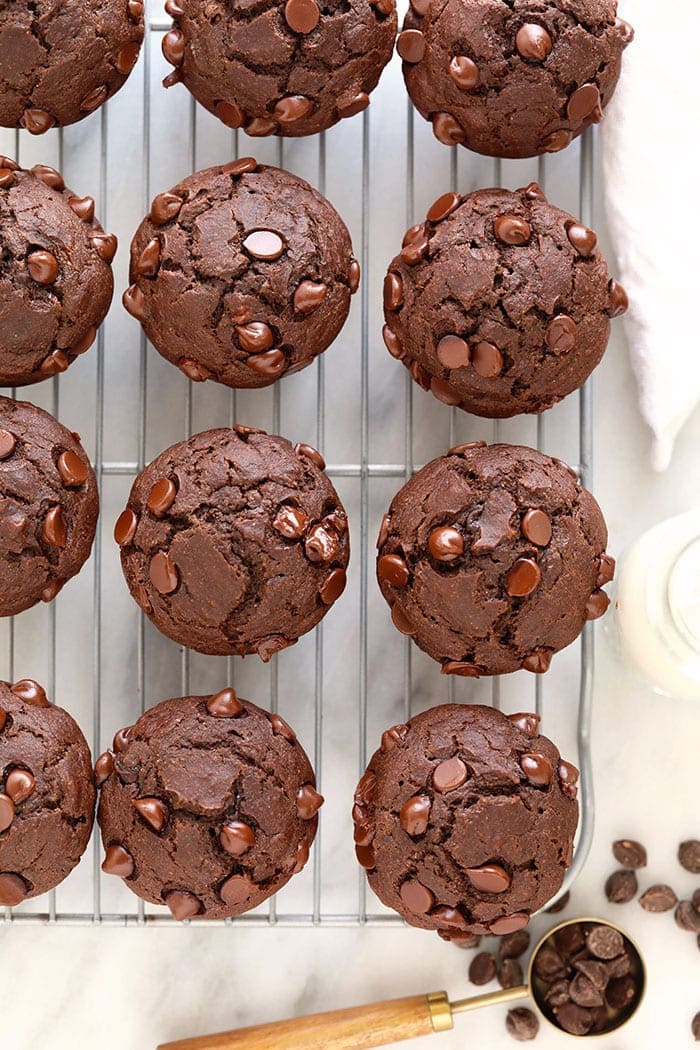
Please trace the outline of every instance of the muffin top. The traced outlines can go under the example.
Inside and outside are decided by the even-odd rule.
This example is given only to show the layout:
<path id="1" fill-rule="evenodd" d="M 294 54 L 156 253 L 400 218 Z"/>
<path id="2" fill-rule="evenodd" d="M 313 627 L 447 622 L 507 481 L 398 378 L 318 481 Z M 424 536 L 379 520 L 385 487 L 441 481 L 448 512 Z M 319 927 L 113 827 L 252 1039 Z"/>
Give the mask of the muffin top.
<path id="1" fill-rule="evenodd" d="M 99 757 L 95 773 L 102 786 L 98 818 L 107 855 L 102 869 L 125 878 L 130 889 L 148 901 L 166 904 L 177 918 L 224 918 L 252 909 L 280 888 L 305 864 L 315 835 L 322 798 L 315 790 L 315 778 L 307 756 L 289 726 L 277 715 L 269 715 L 228 688 L 212 696 L 184 697 L 163 701 L 143 714 L 135 725 L 117 733 L 113 750 Z"/>
<path id="2" fill-rule="evenodd" d="M 548 669 L 553 654 L 574 641 L 587 621 L 603 614 L 610 600 L 600 588 L 612 578 L 615 562 L 605 554 L 607 530 L 600 508 L 588 491 L 580 486 L 573 471 L 562 462 L 523 446 L 473 444 L 458 447 L 427 464 L 398 491 L 384 520 L 378 542 L 377 574 L 382 593 L 391 607 L 393 623 L 442 665 L 442 672 L 474 677 L 511 672 L 521 668 L 540 673 Z"/>
<path id="3" fill-rule="evenodd" d="M 616 17 L 617 0 L 472 0 L 413 0 L 397 43 L 407 88 L 415 107 L 432 123 L 436 138 L 448 145 L 462 144 L 486 156 L 521 158 L 561 150 L 593 123 L 601 120 L 619 78 L 623 51 L 633 38 L 632 27 Z"/>
<path id="4" fill-rule="evenodd" d="M 91 551 L 98 516 L 99 500 L 95 475 L 77 434 L 72 433 L 45 411 L 29 403 L 0 397 L 0 569 L 2 576 L 0 595 L 0 616 L 14 615 L 42 600 L 48 602 L 56 596 L 65 582 L 79 571 Z"/>
<path id="5" fill-rule="evenodd" d="M 560 888 L 566 868 L 570 865 L 578 816 L 577 791 L 578 769 L 561 759 L 557 747 L 538 731 L 539 717 L 531 713 L 507 716 L 489 707 L 451 704 L 436 707 L 386 731 L 357 788 L 353 812 L 357 855 L 377 896 L 412 925 L 459 937 L 467 932 L 505 934 L 521 928 Z"/>
<path id="6" fill-rule="evenodd" d="M 444 402 L 484 417 L 496 418 L 543 411 L 583 384 L 603 356 L 609 338 L 610 318 L 625 312 L 628 298 L 621 286 L 610 278 L 606 261 L 597 248 L 597 236 L 572 216 L 549 203 L 539 187 L 534 183 L 513 193 L 499 189 L 482 189 L 464 196 L 448 192 L 433 203 L 424 222 L 408 230 L 402 250 L 391 263 L 384 283 L 385 341 L 388 350 L 409 368 L 415 380 Z"/>
<path id="7" fill-rule="evenodd" d="M 397 27 L 395 0 L 327 0 L 248 0 L 233 5 L 225 0 L 167 0 L 166 9 L 173 17 L 173 28 L 163 38 L 163 53 L 175 70 L 164 81 L 166 88 L 181 80 L 199 101 L 231 128 L 243 128 L 251 136 L 279 135 L 294 136 L 314 134 L 364 110 L 384 67 L 391 58 Z"/>
<path id="8" fill-rule="evenodd" d="M 41 134 L 56 125 L 65 126 L 83 119 L 98 108 L 122 87 L 137 60 L 144 33 L 144 4 L 141 0 L 24 0 L 13 0 L 0 8 L 0 126 L 22 127 L 34 134 Z"/>
<path id="9" fill-rule="evenodd" d="M 110 306 L 113 292 L 112 260 L 117 248 L 117 237 L 105 234 L 94 216 L 95 202 L 91 197 L 80 198 L 67 188 L 59 173 L 46 165 L 37 165 L 30 171 L 21 170 L 12 159 L 0 156 L 0 241 L 4 255 L 0 278 L 0 386 L 31 385 L 66 370 L 76 357 L 89 349 Z"/>
<path id="10" fill-rule="evenodd" d="M 210 654 L 257 653 L 264 661 L 315 626 L 344 589 L 349 550 L 347 518 L 334 488 L 323 471 L 324 461 L 313 448 L 243 426 L 200 433 L 160 454 L 135 480 L 126 509 L 118 520 L 114 536 L 121 547 L 122 568 L 133 597 L 162 632 L 185 646 Z"/>
<path id="11" fill-rule="evenodd" d="M 138 230 L 131 245 L 131 286 L 123 297 L 127 310 L 140 321 L 157 350 L 194 380 L 213 379 L 232 387 L 259 387 L 269 385 L 282 375 L 305 367 L 334 341 L 348 314 L 351 294 L 357 289 L 360 275 L 347 229 L 332 205 L 306 182 L 285 171 L 261 165 L 250 157 L 198 172 L 154 199 L 150 213 Z"/>
<path id="12" fill-rule="evenodd" d="M 44 690 L 37 682 L 26 679 L 14 683 L 0 682 L 0 905 L 15 906 L 27 898 L 39 895 L 57 886 L 78 863 L 89 841 L 94 818 L 95 792 L 89 748 L 78 726 L 66 711 L 49 703 Z"/>

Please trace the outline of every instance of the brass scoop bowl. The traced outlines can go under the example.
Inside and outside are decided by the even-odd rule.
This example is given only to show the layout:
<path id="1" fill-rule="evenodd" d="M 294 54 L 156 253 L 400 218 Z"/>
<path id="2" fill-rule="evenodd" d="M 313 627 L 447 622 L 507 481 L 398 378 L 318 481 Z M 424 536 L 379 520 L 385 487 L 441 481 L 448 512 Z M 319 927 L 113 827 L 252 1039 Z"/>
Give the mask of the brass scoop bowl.
<path id="1" fill-rule="evenodd" d="M 494 1004 L 507 1004 L 531 996 L 539 1015 L 559 1030 L 564 1031 L 544 997 L 546 986 L 537 973 L 535 964 L 542 950 L 552 946 L 555 935 L 569 927 L 606 926 L 621 934 L 631 965 L 630 972 L 635 984 L 635 996 L 626 1006 L 616 1011 L 608 1010 L 608 1017 L 602 1029 L 583 1037 L 591 1038 L 618 1030 L 634 1015 L 642 1000 L 645 987 L 645 968 L 638 948 L 627 934 L 613 923 L 601 919 L 582 918 L 565 921 L 547 932 L 536 945 L 530 960 L 526 984 L 451 1002 L 443 991 L 249 1027 L 220 1034 L 181 1040 L 161 1045 L 157 1050 L 332 1050 L 350 1050 L 379 1046 L 453 1029 L 454 1015 Z"/>

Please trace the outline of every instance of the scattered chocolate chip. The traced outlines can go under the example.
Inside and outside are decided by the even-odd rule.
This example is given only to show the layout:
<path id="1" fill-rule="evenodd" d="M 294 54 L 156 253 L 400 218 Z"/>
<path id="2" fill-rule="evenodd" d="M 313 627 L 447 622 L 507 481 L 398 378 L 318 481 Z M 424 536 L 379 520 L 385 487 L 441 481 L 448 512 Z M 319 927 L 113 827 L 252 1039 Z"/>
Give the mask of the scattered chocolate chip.
<path id="1" fill-rule="evenodd" d="M 528 932 L 524 930 L 520 930 L 502 937 L 499 944 L 498 951 L 499 956 L 504 959 L 509 958 L 517 959 L 521 957 L 528 949 L 530 945 L 530 936 Z"/>
<path id="2" fill-rule="evenodd" d="M 670 886 L 663 884 L 655 884 L 647 889 L 639 898 L 639 902 L 642 908 L 647 911 L 653 913 L 659 913 L 668 911 L 675 907 L 678 902 L 678 898 L 673 890 Z"/>
<path id="3" fill-rule="evenodd" d="M 489 983 L 495 978 L 497 971 L 497 963 L 495 955 L 490 952 L 479 952 L 471 961 L 469 968 L 469 980 L 474 984 L 478 986 L 483 986 Z"/>
<path id="4" fill-rule="evenodd" d="M 610 875 L 605 884 L 605 893 L 609 902 L 620 904 L 629 902 L 636 896 L 638 889 L 638 883 L 634 871 L 630 870 L 619 870 Z"/>
<path id="5" fill-rule="evenodd" d="M 700 914 L 693 905 L 692 900 L 681 900 L 677 906 L 674 915 L 675 920 L 680 929 L 689 932 L 700 933 Z"/>
<path id="6" fill-rule="evenodd" d="M 691 1030 L 693 1037 L 695 1041 L 700 1041 L 700 1011 L 694 1017 L 691 1023 Z"/>
<path id="7" fill-rule="evenodd" d="M 515 958 L 506 957 L 502 959 L 499 965 L 497 974 L 498 982 L 502 988 L 507 989 L 523 985 L 524 978 L 522 966 Z"/>
<path id="8" fill-rule="evenodd" d="M 688 840 L 681 843 L 678 850 L 678 858 L 679 862 L 684 869 L 694 874 L 700 874 L 700 841 L 696 840 Z"/>
<path id="9" fill-rule="evenodd" d="M 523 1007 L 518 1007 L 509 1010 L 506 1016 L 506 1028 L 510 1036 L 517 1041 L 530 1041 L 536 1038 L 539 1030 L 539 1021 L 536 1015 L 530 1009 Z"/>

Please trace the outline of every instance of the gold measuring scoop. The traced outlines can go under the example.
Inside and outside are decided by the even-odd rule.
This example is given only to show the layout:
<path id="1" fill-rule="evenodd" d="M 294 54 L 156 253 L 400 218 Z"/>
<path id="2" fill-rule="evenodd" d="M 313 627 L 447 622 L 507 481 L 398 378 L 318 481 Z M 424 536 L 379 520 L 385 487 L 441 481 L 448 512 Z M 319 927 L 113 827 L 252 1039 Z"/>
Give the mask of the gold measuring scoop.
<path id="1" fill-rule="evenodd" d="M 595 918 L 579 918 L 566 921 L 549 930 L 537 944 L 530 959 L 526 984 L 451 1002 L 446 993 L 442 991 L 254 1026 L 219 1034 L 182 1040 L 161 1045 L 157 1050 L 353 1050 L 380 1046 L 453 1029 L 454 1015 L 494 1004 L 507 1004 L 531 996 L 539 1014 L 560 1031 L 565 1031 L 545 998 L 548 985 L 538 974 L 536 964 L 543 950 L 555 946 L 555 936 L 570 927 L 580 926 L 585 930 L 595 926 L 609 927 L 621 934 L 630 963 L 630 974 L 634 981 L 635 993 L 630 1002 L 618 1009 L 608 1009 L 606 1021 L 600 1030 L 581 1037 L 586 1038 L 607 1034 L 620 1028 L 634 1015 L 642 1000 L 645 987 L 645 969 L 639 949 L 629 936 L 613 923 Z"/>

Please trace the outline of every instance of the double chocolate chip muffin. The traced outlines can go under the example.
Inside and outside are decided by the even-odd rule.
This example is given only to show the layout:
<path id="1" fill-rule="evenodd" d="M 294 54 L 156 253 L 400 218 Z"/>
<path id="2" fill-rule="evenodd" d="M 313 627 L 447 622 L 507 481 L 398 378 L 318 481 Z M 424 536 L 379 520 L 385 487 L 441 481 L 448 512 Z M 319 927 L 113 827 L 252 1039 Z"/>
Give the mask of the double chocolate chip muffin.
<path id="1" fill-rule="evenodd" d="M 90 197 L 79 197 L 66 188 L 61 175 L 53 168 L 38 164 L 30 171 L 21 170 L 16 162 L 4 156 L 0 158 L 0 248 L 3 252 L 0 273 L 0 386 L 19 386 L 35 383 L 65 371 L 74 360 L 89 349 L 110 306 L 113 293 L 112 261 L 117 248 L 117 237 L 106 234 L 94 216 L 96 202 Z"/>
<path id="2" fill-rule="evenodd" d="M 577 791 L 578 769 L 561 759 L 555 744 L 538 733 L 539 717 L 532 713 L 507 716 L 489 707 L 450 704 L 433 708 L 387 730 L 356 790 L 353 813 L 356 854 L 376 895 L 412 925 L 437 931 L 446 939 L 472 934 L 508 934 L 526 926 L 531 915 L 555 895 L 571 862 L 578 817 Z"/>
<path id="3" fill-rule="evenodd" d="M 348 315 L 351 296 L 359 286 L 360 268 L 353 256 L 349 232 L 333 206 L 306 182 L 283 170 L 260 165 L 252 158 L 246 158 L 196 173 L 154 199 L 149 216 L 142 222 L 131 245 L 131 286 L 124 295 L 124 307 L 140 321 L 157 351 L 195 381 L 212 379 L 232 387 L 262 387 L 309 364 L 335 340 Z"/>
<path id="4" fill-rule="evenodd" d="M 32 0 L 13 0 L 0 6 L 0 126 L 21 127 L 33 134 L 42 134 L 55 125 L 66 126 L 81 120 L 96 110 L 123 86 L 137 60 L 144 34 L 144 3 L 139 0 Z"/>
<path id="5" fill-rule="evenodd" d="M 625 312 L 628 299 L 621 285 L 610 278 L 606 261 L 597 248 L 597 236 L 570 215 L 548 203 L 540 188 L 534 183 L 513 193 L 497 188 L 467 194 L 445 193 L 430 207 L 425 222 L 408 230 L 401 251 L 391 263 L 384 283 L 385 343 L 390 353 L 405 364 L 415 381 L 443 402 L 489 418 L 542 412 L 582 385 L 601 360 L 610 336 L 610 319 Z"/>
<path id="6" fill-rule="evenodd" d="M 118 519 L 114 537 L 121 547 L 122 566 L 132 596 L 162 632 L 180 644 L 207 654 L 257 654 L 265 661 L 314 627 L 344 590 L 349 553 L 348 522 L 341 503 L 324 471 L 324 460 L 314 448 L 243 426 L 202 432 L 164 451 L 135 479 L 127 507 Z"/>
<path id="7" fill-rule="evenodd" d="M 26 899 L 44 893 L 58 885 L 77 864 L 86 849 L 92 830 L 96 796 L 89 748 L 78 726 L 66 711 L 49 703 L 43 688 L 33 680 L 25 679 L 11 684 L 0 681 L 0 906 L 16 906 Z"/>
<path id="8" fill-rule="evenodd" d="M 167 88 L 181 80 L 198 101 L 230 128 L 243 128 L 250 136 L 300 136 L 316 133 L 364 110 L 385 66 L 391 58 L 397 27 L 395 0 L 327 0 L 261 0 L 255 3 L 233 4 L 223 0 L 166 0 L 166 10 L 173 18 L 173 26 L 163 39 L 163 54 L 174 70 L 163 82 Z"/>
<path id="9" fill-rule="evenodd" d="M 426 465 L 400 489 L 384 518 L 378 541 L 377 576 L 395 626 L 442 665 L 442 673 L 474 677 L 507 673 L 523 668 L 536 673 L 547 671 L 554 653 L 574 642 L 586 622 L 604 614 L 610 602 L 602 587 L 613 578 L 615 561 L 606 554 L 607 530 L 600 508 L 591 494 L 578 483 L 575 473 L 562 462 L 525 447 L 479 442 L 456 447 Z"/>
<path id="10" fill-rule="evenodd" d="M 99 499 L 95 475 L 77 434 L 72 433 L 46 412 L 31 404 L 0 397 L 0 571 L 2 579 L 0 590 L 0 616 L 16 615 L 41 600 L 48 602 L 54 599 L 66 581 L 78 573 L 91 551 L 98 517 Z"/>
<path id="11" fill-rule="evenodd" d="M 617 0 L 413 0 L 397 43 L 409 96 L 422 116 L 431 122 L 435 136 L 446 145 L 462 144 L 479 153 L 502 158 L 523 158 L 561 150 L 592 124 L 600 121 L 615 89 L 620 73 L 623 51 L 633 38 L 632 26 L 617 17 Z"/>
<path id="12" fill-rule="evenodd" d="M 323 799 L 315 789 L 315 777 L 308 759 L 291 728 L 277 715 L 269 715 L 250 702 L 238 698 L 231 688 L 217 694 L 165 700 L 142 715 L 136 724 L 116 734 L 112 751 L 105 752 L 96 762 L 96 778 L 102 786 L 98 817 L 106 854 L 103 871 L 122 877 L 130 889 L 149 902 L 167 905 L 176 919 L 223 919 L 250 910 L 278 891 L 307 862 Z"/>

